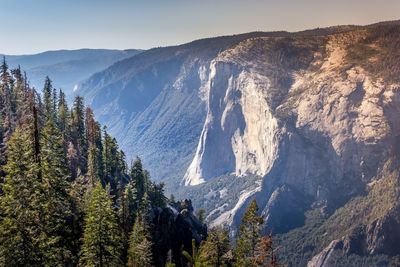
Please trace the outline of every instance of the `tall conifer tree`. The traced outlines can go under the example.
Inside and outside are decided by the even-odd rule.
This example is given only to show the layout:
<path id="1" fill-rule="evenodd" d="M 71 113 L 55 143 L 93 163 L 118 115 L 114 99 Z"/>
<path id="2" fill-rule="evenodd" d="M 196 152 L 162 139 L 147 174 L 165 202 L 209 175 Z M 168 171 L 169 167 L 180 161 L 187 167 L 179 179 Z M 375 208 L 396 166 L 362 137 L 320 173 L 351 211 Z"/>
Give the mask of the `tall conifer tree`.
<path id="1" fill-rule="evenodd" d="M 78 160 L 78 168 L 81 173 L 86 173 L 87 159 L 87 143 L 85 131 L 85 120 L 84 107 L 83 98 L 79 96 L 75 97 L 71 114 L 71 139 L 73 146 L 76 151 L 77 156 Z"/>
<path id="2" fill-rule="evenodd" d="M 43 257 L 39 240 L 41 234 L 38 226 L 42 221 L 41 202 L 42 186 L 40 176 L 40 166 L 35 156 L 35 145 L 33 135 L 33 127 L 26 126 L 17 128 L 8 143 L 8 161 L 5 167 L 7 174 L 4 185 L 2 187 L 4 194 L 0 199 L 0 266 L 38 266 L 43 262 Z"/>
<path id="3" fill-rule="evenodd" d="M 130 240 L 128 254 L 128 262 L 127 267 L 148 267 L 152 266 L 152 253 L 151 249 L 152 245 L 149 227 L 148 223 L 145 217 L 139 215 L 136 219 L 131 235 Z"/>
<path id="4" fill-rule="evenodd" d="M 89 202 L 85 218 L 83 242 L 81 251 L 80 264 L 83 266 L 113 267 L 122 265 L 121 256 L 121 249 L 120 236 L 118 228 L 116 215 L 112 205 L 112 201 L 106 191 L 102 187 L 99 182 L 90 195 Z"/>
<path id="5" fill-rule="evenodd" d="M 71 245 L 72 242 L 68 242 L 72 231 L 71 226 L 66 222 L 71 220 L 72 216 L 71 205 L 71 200 L 68 194 L 69 186 L 68 180 L 69 180 L 68 168 L 61 134 L 52 119 L 48 119 L 42 131 L 40 143 L 41 145 L 41 171 L 44 194 L 40 204 L 43 206 L 43 221 L 40 226 L 43 231 L 41 243 L 42 250 L 46 257 L 46 266 L 61 266 L 65 263 L 72 262 Z"/>
<path id="6" fill-rule="evenodd" d="M 58 127 L 61 132 L 65 151 L 67 151 L 68 145 L 67 140 L 69 140 L 70 136 L 70 116 L 68 106 L 65 95 L 65 93 L 61 90 L 60 89 L 57 107 L 58 125 Z"/>
<path id="7" fill-rule="evenodd" d="M 226 255 L 230 250 L 230 246 L 229 231 L 225 229 L 219 228 L 214 228 L 210 230 L 210 231 L 206 240 L 201 244 L 200 251 L 200 261 L 206 265 L 204 266 L 210 266 L 219 267 L 228 266 L 229 263 Z"/>
<path id="8" fill-rule="evenodd" d="M 247 267 L 247 266 L 251 267 L 254 266 L 256 253 L 256 247 L 260 240 L 261 234 L 261 230 L 263 223 L 263 218 L 258 215 L 258 206 L 256 200 L 253 200 L 250 204 L 242 219 L 242 221 L 239 232 L 239 235 L 236 246 L 235 255 L 239 266 Z"/>
<path id="9" fill-rule="evenodd" d="M 53 89 L 52 82 L 48 76 L 46 76 L 44 85 L 43 90 L 43 106 L 44 110 L 45 120 L 49 120 L 50 119 L 54 120 L 55 111 L 53 108 Z"/>

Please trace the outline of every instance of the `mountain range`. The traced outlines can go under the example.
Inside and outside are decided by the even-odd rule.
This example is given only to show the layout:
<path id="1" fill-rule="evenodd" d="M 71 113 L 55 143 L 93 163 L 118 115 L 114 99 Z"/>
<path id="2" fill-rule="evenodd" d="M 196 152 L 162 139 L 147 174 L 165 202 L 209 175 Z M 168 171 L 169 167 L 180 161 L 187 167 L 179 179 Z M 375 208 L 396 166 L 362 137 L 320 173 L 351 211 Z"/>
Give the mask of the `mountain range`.
<path id="1" fill-rule="evenodd" d="M 19 65 L 25 71 L 30 80 L 30 84 L 41 91 L 46 76 L 50 77 L 54 80 L 56 88 L 62 88 L 69 97 L 72 94 L 74 87 L 80 82 L 88 78 L 95 73 L 106 68 L 120 60 L 130 57 L 143 51 L 133 49 L 127 50 L 93 49 L 80 49 L 78 50 L 67 50 L 49 51 L 41 53 L 29 55 L 0 55 L 5 57 L 10 67 L 15 68 Z"/>
<path id="2" fill-rule="evenodd" d="M 296 32 L 258 32 L 199 40 L 183 45 L 150 49 L 120 60 L 78 84 L 73 93 L 84 96 L 98 118 L 118 140 L 129 160 L 139 155 L 155 180 L 164 181 L 168 191 L 180 198 L 192 198 L 195 208 L 205 208 L 209 225 L 228 225 L 235 236 L 241 216 L 250 201 L 256 199 L 266 223 L 264 231 L 274 233 L 281 248 L 280 255 L 289 266 L 384 266 L 397 261 L 400 254 L 400 179 L 399 175 L 400 87 L 400 20 L 364 26 L 340 26 Z"/>

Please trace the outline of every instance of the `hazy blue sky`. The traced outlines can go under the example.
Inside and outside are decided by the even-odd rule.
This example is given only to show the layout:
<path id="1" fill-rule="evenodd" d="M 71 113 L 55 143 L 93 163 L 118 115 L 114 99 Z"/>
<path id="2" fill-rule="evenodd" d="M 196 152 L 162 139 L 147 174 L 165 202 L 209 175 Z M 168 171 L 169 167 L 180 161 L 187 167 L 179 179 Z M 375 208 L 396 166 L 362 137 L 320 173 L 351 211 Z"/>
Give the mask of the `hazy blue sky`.
<path id="1" fill-rule="evenodd" d="M 284 30 L 294 31 L 311 28 L 342 24 L 367 24 L 384 20 L 400 19 L 400 0 L 196 0 L 48 0 L 0 0 L 0 14 L 1 24 L 0 53 L 13 54 L 30 53 L 48 50 L 84 48 L 146 48 L 184 43 L 199 38 L 261 30 L 261 31 Z"/>

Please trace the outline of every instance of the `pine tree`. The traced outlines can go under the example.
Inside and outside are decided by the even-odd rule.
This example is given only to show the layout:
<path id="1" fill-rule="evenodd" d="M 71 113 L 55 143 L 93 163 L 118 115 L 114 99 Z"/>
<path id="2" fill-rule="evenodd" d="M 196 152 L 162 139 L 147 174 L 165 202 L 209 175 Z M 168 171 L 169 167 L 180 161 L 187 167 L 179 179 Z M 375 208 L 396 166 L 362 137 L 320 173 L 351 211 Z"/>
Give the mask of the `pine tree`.
<path id="1" fill-rule="evenodd" d="M 87 161 L 87 154 L 88 150 L 85 130 L 85 119 L 83 98 L 79 96 L 75 97 L 71 114 L 71 140 L 75 150 L 76 150 L 78 161 L 78 168 L 77 172 L 86 173 Z M 74 177 L 78 176 L 75 172 Z"/>
<path id="2" fill-rule="evenodd" d="M 135 221 L 136 213 L 138 212 L 136 204 L 137 203 L 136 196 L 136 191 L 132 181 L 126 185 L 118 201 L 119 203 L 118 216 L 119 220 L 120 228 L 122 232 L 122 241 L 124 249 L 123 257 L 125 262 L 127 257 L 127 252 L 129 245 L 130 234 Z"/>
<path id="3" fill-rule="evenodd" d="M 98 150 L 93 146 L 89 146 L 88 160 L 87 163 L 88 164 L 87 169 L 87 175 L 91 184 L 93 185 L 99 181 L 101 181 L 100 178 L 101 177 L 100 172 L 100 164 L 98 156 Z M 105 185 L 104 181 L 102 184 Z"/>
<path id="4" fill-rule="evenodd" d="M 40 226 L 42 232 L 41 249 L 46 259 L 45 266 L 61 266 L 66 263 L 72 262 L 71 245 L 72 241 L 68 239 L 72 233 L 71 226 L 66 222 L 71 220 L 72 216 L 70 195 L 68 195 L 69 187 L 68 181 L 69 177 L 66 157 L 65 157 L 62 138 L 60 133 L 52 119 L 48 119 L 45 126 L 42 131 L 40 143 L 41 147 L 41 151 L 40 155 L 41 161 L 41 173 L 43 188 L 43 197 L 41 201 L 43 208 L 43 221 Z"/>
<path id="5" fill-rule="evenodd" d="M 164 194 L 164 188 L 165 184 L 163 183 L 157 183 L 151 182 L 150 184 L 149 193 L 148 191 L 150 201 L 153 207 L 159 207 L 163 208 L 166 207 L 167 201 L 167 199 Z"/>
<path id="6" fill-rule="evenodd" d="M 209 231 L 207 239 L 201 244 L 199 257 L 201 262 L 208 266 L 213 266 L 217 267 L 221 266 L 228 266 L 227 260 L 225 256 L 230 250 L 230 246 L 229 231 L 225 229 L 219 228 L 214 228 Z"/>
<path id="7" fill-rule="evenodd" d="M 132 164 L 132 166 L 130 172 L 131 179 L 134 181 L 136 187 L 137 193 L 137 197 L 139 200 L 142 199 L 146 190 L 146 184 L 144 172 L 142 163 L 140 158 L 136 157 L 135 161 Z"/>
<path id="8" fill-rule="evenodd" d="M 58 104 L 57 107 L 58 127 L 61 132 L 65 151 L 67 151 L 68 145 L 67 139 L 68 141 L 70 137 L 70 127 L 69 129 L 70 123 L 70 116 L 67 102 L 65 97 L 65 93 L 61 90 L 59 92 Z"/>
<path id="9" fill-rule="evenodd" d="M 13 132 L 15 124 L 15 107 L 13 108 L 14 104 L 13 93 L 12 91 L 13 87 L 12 78 L 9 71 L 6 61 L 4 56 L 3 61 L 0 67 L 0 114 L 1 128 L 0 159 L 4 164 L 6 161 L 7 155 L 7 143 L 11 136 Z"/>
<path id="10" fill-rule="evenodd" d="M 3 85 L 8 85 L 9 82 L 11 78 L 10 75 L 7 62 L 6 61 L 5 56 L 3 56 L 2 64 L 0 66 L 0 80 Z"/>
<path id="11" fill-rule="evenodd" d="M 104 127 L 103 134 L 104 135 L 103 140 L 103 154 L 104 174 L 105 180 L 111 185 L 113 189 L 115 189 L 120 177 L 119 178 L 118 167 L 118 145 L 115 139 L 110 136 L 107 132 L 106 127 Z"/>
<path id="12" fill-rule="evenodd" d="M 53 108 L 53 89 L 52 82 L 48 76 L 46 76 L 44 85 L 43 90 L 43 100 L 44 110 L 45 120 L 49 120 L 50 119 L 54 120 L 55 111 Z"/>
<path id="13" fill-rule="evenodd" d="M 118 168 L 121 173 L 126 174 L 127 171 L 126 156 L 123 150 L 121 149 L 118 153 Z"/>
<path id="14" fill-rule="evenodd" d="M 58 97 L 57 90 L 54 88 L 53 87 L 52 94 L 52 109 L 53 115 L 56 119 L 57 117 L 57 111 L 58 101 Z M 56 121 L 57 123 L 57 120 Z"/>
<path id="15" fill-rule="evenodd" d="M 254 199 L 250 204 L 242 219 L 240 228 L 239 235 L 236 246 L 235 254 L 238 266 L 248 267 L 254 266 L 255 259 L 255 255 L 256 247 L 260 239 L 263 222 L 262 216 L 258 216 L 258 207 L 257 203 Z"/>
<path id="16" fill-rule="evenodd" d="M 118 186 L 122 186 L 128 182 L 128 178 L 126 172 L 125 154 L 119 150 L 118 144 L 115 138 L 113 138 L 107 133 L 107 129 L 105 126 L 103 129 L 103 140 L 102 144 L 103 150 L 102 156 L 103 160 L 103 166 L 104 178 L 105 182 L 110 184 L 113 193 L 116 194 L 117 188 Z"/>
<path id="17" fill-rule="evenodd" d="M 122 266 L 121 255 L 121 251 L 120 237 L 117 224 L 115 211 L 113 210 L 112 201 L 105 190 L 104 190 L 99 182 L 90 195 L 89 202 L 85 219 L 83 240 L 83 244 L 81 250 L 80 265 L 85 266 L 97 266 L 101 267 L 110 266 Z"/>
<path id="18" fill-rule="evenodd" d="M 73 181 L 78 177 L 81 175 L 79 167 L 79 160 L 77 151 L 75 148 L 74 144 L 71 142 L 68 143 L 67 152 L 67 157 L 69 169 L 71 174 L 71 178 Z"/>
<path id="19" fill-rule="evenodd" d="M 192 251 L 190 255 L 187 251 L 182 251 L 182 255 L 185 257 L 189 264 L 188 266 L 195 267 L 206 267 L 206 265 L 202 263 L 200 259 L 200 255 L 196 246 L 196 243 L 194 239 L 192 239 Z"/>
<path id="20" fill-rule="evenodd" d="M 139 215 L 136 219 L 131 235 L 129 245 L 128 256 L 128 260 L 127 267 L 148 267 L 152 266 L 152 250 L 151 252 L 152 244 L 150 234 L 149 225 L 147 224 L 147 220 L 146 216 Z"/>
<path id="21" fill-rule="evenodd" d="M 91 108 L 87 107 L 86 110 L 85 114 L 86 134 L 86 139 L 88 143 L 88 145 L 92 145 L 98 147 L 100 147 L 102 144 L 100 127 L 99 123 L 95 120 L 93 112 Z"/>
<path id="22" fill-rule="evenodd" d="M 3 188 L 4 195 L 0 199 L 0 266 L 39 266 L 42 262 L 43 257 L 40 246 L 39 239 L 41 234 L 38 226 L 42 221 L 41 202 L 40 204 L 42 191 L 39 166 L 39 163 L 35 155 L 35 142 L 33 136 L 33 127 L 25 125 L 17 128 L 8 143 L 8 161 L 5 167 L 7 174 Z"/>
<path id="23" fill-rule="evenodd" d="M 205 222 L 205 210 L 201 208 L 202 209 L 198 209 L 196 213 L 196 216 L 200 222 L 204 224 Z"/>
<path id="24" fill-rule="evenodd" d="M 102 150 L 102 146 L 101 133 L 99 124 L 95 121 L 94 117 L 93 112 L 90 108 L 86 108 L 86 139 L 88 143 L 88 163 L 87 168 L 88 172 L 87 174 L 92 184 L 96 183 L 98 181 L 102 181 L 103 186 L 105 186 L 106 182 L 103 178 L 103 167 Z"/>
<path id="25" fill-rule="evenodd" d="M 255 259 L 254 266 L 261 267 L 276 267 L 283 266 L 278 263 L 277 258 L 277 257 L 274 252 L 273 244 L 273 240 L 271 235 L 267 235 L 269 236 L 262 236 L 256 247 L 255 255 Z"/>
<path id="26" fill-rule="evenodd" d="M 121 227 L 123 229 L 124 235 L 128 237 L 133 225 L 135 220 L 135 216 L 138 210 L 136 205 L 137 201 L 136 190 L 133 184 L 133 182 L 129 182 L 126 186 L 122 195 L 120 199 L 120 202 L 119 215 Z"/>

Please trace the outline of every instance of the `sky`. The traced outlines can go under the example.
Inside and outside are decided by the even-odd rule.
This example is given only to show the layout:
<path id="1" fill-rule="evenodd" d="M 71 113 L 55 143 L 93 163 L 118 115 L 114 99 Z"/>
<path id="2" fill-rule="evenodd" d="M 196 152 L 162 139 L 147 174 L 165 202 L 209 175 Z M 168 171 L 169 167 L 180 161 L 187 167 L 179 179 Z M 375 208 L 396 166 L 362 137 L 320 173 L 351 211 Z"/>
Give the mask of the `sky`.
<path id="1" fill-rule="evenodd" d="M 180 44 L 201 38 L 255 31 L 272 31 L 279 30 L 296 31 L 313 28 L 345 24 L 359 24 L 363 25 L 382 21 L 400 19 L 400 0 L 0 0 L 0 17 L 1 21 L 0 54 L 29 54 L 51 50 L 87 48 L 139 49 Z"/>

